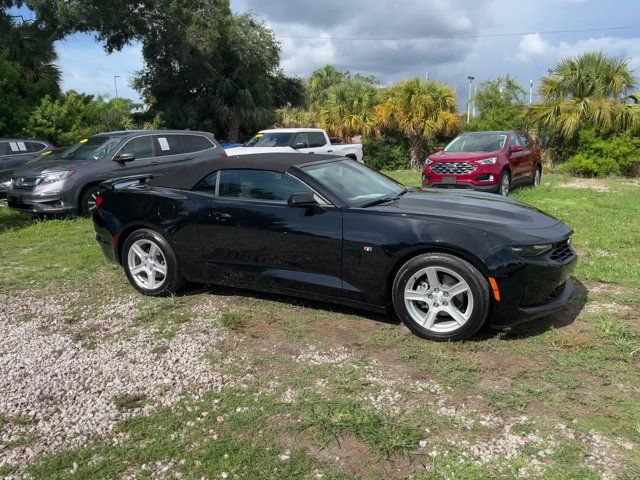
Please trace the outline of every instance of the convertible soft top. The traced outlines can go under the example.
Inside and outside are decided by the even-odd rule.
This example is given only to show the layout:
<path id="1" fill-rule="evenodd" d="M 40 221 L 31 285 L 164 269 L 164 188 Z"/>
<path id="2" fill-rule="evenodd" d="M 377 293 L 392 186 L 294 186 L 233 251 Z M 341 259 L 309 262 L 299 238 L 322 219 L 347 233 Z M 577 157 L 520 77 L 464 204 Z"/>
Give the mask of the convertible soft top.
<path id="1" fill-rule="evenodd" d="M 173 172 L 155 177 L 146 183 L 152 186 L 185 190 L 191 190 L 204 178 L 211 173 L 221 169 L 247 169 L 266 170 L 284 173 L 292 166 L 312 163 L 339 158 L 333 155 L 313 155 L 302 153 L 267 153 L 259 154 L 223 157 L 219 157 L 188 166 Z"/>

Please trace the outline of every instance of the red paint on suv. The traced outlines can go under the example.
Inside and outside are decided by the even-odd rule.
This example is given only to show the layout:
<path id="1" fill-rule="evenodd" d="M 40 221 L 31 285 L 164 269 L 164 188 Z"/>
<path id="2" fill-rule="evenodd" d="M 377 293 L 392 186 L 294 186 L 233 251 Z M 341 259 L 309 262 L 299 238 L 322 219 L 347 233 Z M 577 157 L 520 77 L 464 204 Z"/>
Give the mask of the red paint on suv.
<path id="1" fill-rule="evenodd" d="M 540 149 L 526 133 L 515 131 L 500 131 L 498 132 L 470 132 L 460 135 L 444 148 L 439 148 L 437 152 L 429 156 L 424 166 L 422 183 L 423 187 L 466 188 L 496 193 L 506 196 L 514 186 L 528 184 L 539 186 L 542 170 Z"/>

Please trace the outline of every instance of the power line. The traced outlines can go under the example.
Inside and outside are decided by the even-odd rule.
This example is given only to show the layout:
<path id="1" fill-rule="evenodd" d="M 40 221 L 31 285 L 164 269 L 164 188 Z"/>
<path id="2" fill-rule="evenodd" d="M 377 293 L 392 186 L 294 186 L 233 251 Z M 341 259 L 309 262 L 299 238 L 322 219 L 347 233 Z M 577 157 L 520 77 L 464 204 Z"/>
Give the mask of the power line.
<path id="1" fill-rule="evenodd" d="M 495 38 L 504 37 L 514 37 L 535 34 L 555 34 L 582 33 L 606 31 L 614 31 L 636 29 L 640 28 L 637 26 L 615 26 L 613 27 L 604 27 L 577 29 L 560 30 L 538 31 L 511 33 L 481 34 L 463 35 L 436 35 L 416 37 L 347 37 L 325 36 L 306 36 L 284 35 L 274 35 L 278 38 L 301 39 L 324 40 L 353 41 L 399 41 L 422 40 L 459 39 Z"/>

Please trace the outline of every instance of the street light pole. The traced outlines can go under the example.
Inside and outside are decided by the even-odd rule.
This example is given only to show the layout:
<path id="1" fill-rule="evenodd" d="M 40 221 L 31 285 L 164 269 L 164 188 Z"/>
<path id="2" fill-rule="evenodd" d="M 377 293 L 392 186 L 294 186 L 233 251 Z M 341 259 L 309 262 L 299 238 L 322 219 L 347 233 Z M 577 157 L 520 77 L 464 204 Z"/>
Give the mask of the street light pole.
<path id="1" fill-rule="evenodd" d="M 469 85 L 468 105 L 467 110 L 467 123 L 470 123 L 471 111 L 471 106 L 472 88 L 475 77 L 470 75 L 469 77 L 468 75 Z"/>
<path id="2" fill-rule="evenodd" d="M 529 100 L 529 104 L 531 105 L 533 101 L 533 85 L 534 83 L 532 79 L 530 79 L 530 85 Z"/>
<path id="3" fill-rule="evenodd" d="M 118 99 L 118 92 L 117 79 L 121 77 L 117 75 L 114 75 L 114 79 L 115 93 L 115 97 L 117 101 Z"/>

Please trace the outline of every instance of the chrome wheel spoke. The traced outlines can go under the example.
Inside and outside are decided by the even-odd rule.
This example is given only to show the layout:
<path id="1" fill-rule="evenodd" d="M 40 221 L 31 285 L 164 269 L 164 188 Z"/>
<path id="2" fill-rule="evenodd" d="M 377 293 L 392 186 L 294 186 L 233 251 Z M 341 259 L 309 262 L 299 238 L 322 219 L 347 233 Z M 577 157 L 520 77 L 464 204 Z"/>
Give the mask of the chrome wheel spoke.
<path id="1" fill-rule="evenodd" d="M 430 308 L 427 312 L 426 316 L 424 320 L 423 326 L 428 329 L 432 329 L 433 328 L 438 314 L 438 310 L 434 308 Z"/>
<path id="2" fill-rule="evenodd" d="M 134 275 L 138 274 L 142 272 L 146 272 L 146 266 L 143 264 L 141 264 L 129 270 L 132 275 Z"/>
<path id="3" fill-rule="evenodd" d="M 459 325 L 461 326 L 465 324 L 467 322 L 468 318 L 459 310 L 454 306 L 453 305 L 449 305 L 446 309 L 446 313 Z"/>
<path id="4" fill-rule="evenodd" d="M 447 295 L 451 298 L 455 297 L 468 291 L 469 287 L 466 283 L 462 282 L 461 282 L 451 287 L 449 287 L 444 291 L 449 294 Z"/>
<path id="5" fill-rule="evenodd" d="M 437 269 L 433 267 L 429 267 L 426 271 L 426 274 L 429 285 L 429 289 L 432 291 L 435 289 L 439 289 L 440 287 L 440 283 L 438 277 Z"/>
<path id="6" fill-rule="evenodd" d="M 155 267 L 155 271 L 160 274 L 164 276 L 166 275 L 167 271 L 166 265 L 162 264 L 157 264 L 156 262 Z"/>
<path id="7" fill-rule="evenodd" d="M 153 289 L 156 288 L 156 283 L 155 272 L 151 271 L 148 271 L 148 281 L 147 279 L 149 289 Z"/>
<path id="8" fill-rule="evenodd" d="M 427 301 L 427 297 L 426 293 L 422 292 L 414 291 L 409 291 L 405 292 L 405 300 L 414 301 L 425 302 Z"/>
<path id="9" fill-rule="evenodd" d="M 144 260 L 147 254 L 143 250 L 139 245 L 135 244 L 134 244 L 131 249 L 132 250 L 133 250 L 140 260 Z"/>

